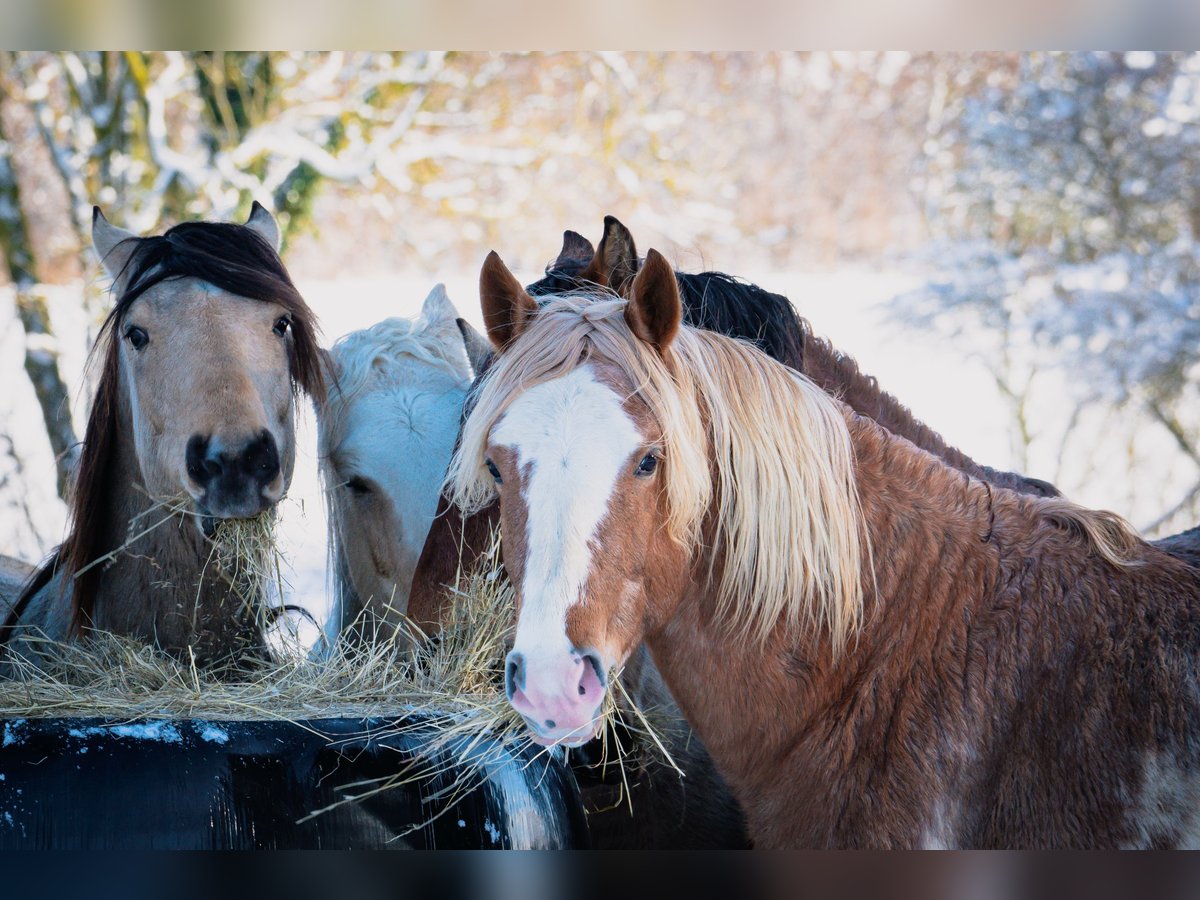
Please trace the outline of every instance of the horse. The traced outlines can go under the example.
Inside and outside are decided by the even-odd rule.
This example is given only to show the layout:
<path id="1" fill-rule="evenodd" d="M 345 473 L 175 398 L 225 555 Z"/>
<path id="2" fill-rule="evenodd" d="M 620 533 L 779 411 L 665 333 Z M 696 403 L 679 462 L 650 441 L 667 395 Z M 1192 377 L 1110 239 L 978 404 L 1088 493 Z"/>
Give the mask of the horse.
<path id="1" fill-rule="evenodd" d="M 717 272 L 675 273 L 683 295 L 685 319 L 692 324 L 749 341 L 782 362 L 798 370 L 808 369 L 830 390 L 917 443 L 971 473 L 1032 494 L 1056 494 L 1055 488 L 1045 482 L 977 465 L 913 417 L 899 401 L 882 391 L 875 380 L 862 374 L 852 360 L 815 335 L 787 298 Z M 598 843 L 608 846 L 729 846 L 743 843 L 741 817 L 701 743 L 685 729 L 673 732 L 671 750 L 682 762 L 687 782 L 669 771 L 643 772 L 634 786 L 636 815 L 633 828 L 615 812 L 592 820 Z M 490 544 L 499 513 L 495 506 L 465 517 L 443 496 L 411 584 L 408 614 L 428 632 L 435 632 L 445 613 L 446 589 L 460 570 L 468 570 Z M 617 218 L 607 215 L 598 249 L 577 232 L 565 231 L 561 251 L 540 280 L 526 287 L 536 297 L 596 286 L 624 286 L 640 266 L 633 236 Z M 661 707 L 669 714 L 679 712 L 644 650 L 628 659 L 623 678 L 643 705 Z M 463 323 L 476 372 L 486 369 L 490 352 L 486 342 Z M 587 785 L 588 798 L 601 797 L 591 805 L 606 808 L 618 805 L 622 786 Z"/>
<path id="2" fill-rule="evenodd" d="M 469 511 L 499 499 L 506 566 L 516 589 L 518 624 L 504 679 L 510 701 L 538 743 L 575 745 L 594 734 L 610 671 L 643 642 L 744 808 L 756 847 L 1153 847 L 1200 845 L 1200 688 L 1195 671 L 1200 630 L 1200 572 L 1139 538 L 1122 519 L 1063 500 L 1022 495 L 965 474 L 882 427 L 751 346 L 684 325 L 678 285 L 668 262 L 652 250 L 623 298 L 601 292 L 534 301 L 493 252 L 480 275 L 489 338 L 502 349 L 479 388 L 447 477 L 453 500 Z"/>
<path id="3" fill-rule="evenodd" d="M 300 391 L 319 401 L 324 391 L 314 317 L 279 259 L 279 229 L 270 213 L 256 202 L 245 225 L 187 221 L 159 235 L 141 238 L 108 222 L 97 206 L 93 215 L 93 244 L 117 298 L 92 351 L 101 366 L 71 500 L 69 535 L 35 574 L 5 619 L 3 639 L 12 654 L 36 655 L 38 640 L 75 640 L 91 628 L 143 640 L 207 665 L 265 652 L 255 601 L 233 591 L 230 574 L 211 561 L 213 535 L 222 520 L 253 517 L 272 510 L 288 489 L 293 471 L 295 402 Z"/>
<path id="4" fill-rule="evenodd" d="M 461 318 L 440 283 L 426 297 L 418 319 L 391 318 L 340 338 L 328 353 L 326 400 L 316 405 L 319 470 L 328 509 L 330 570 L 333 583 L 333 606 L 325 628 L 325 647 L 331 647 L 340 636 L 382 640 L 400 637 L 414 571 L 436 509 L 442 480 L 456 439 L 466 394 L 474 374 L 468 352 L 476 336 L 460 331 Z"/>
<path id="5" fill-rule="evenodd" d="M 684 308 L 684 319 L 688 324 L 749 341 L 777 360 L 805 374 L 830 393 L 865 415 L 967 474 L 990 483 L 1035 496 L 1059 496 L 1058 489 L 1046 481 L 984 466 L 949 444 L 936 432 L 916 418 L 899 400 L 882 389 L 876 379 L 862 372 L 853 358 L 835 349 L 829 341 L 816 335 L 810 323 L 800 316 L 787 298 L 720 272 L 676 273 Z M 456 573 L 486 551 L 497 520 L 495 509 L 486 509 L 466 518 L 443 496 L 413 578 L 408 614 L 426 629 L 435 630 L 444 615 L 445 586 L 453 581 Z M 642 266 L 631 232 L 613 216 L 605 216 L 603 235 L 596 249 L 582 234 L 565 231 L 562 249 L 540 280 L 527 286 L 526 291 L 536 297 L 607 286 L 619 292 Z M 486 350 L 477 350 L 481 370 L 486 367 Z"/>

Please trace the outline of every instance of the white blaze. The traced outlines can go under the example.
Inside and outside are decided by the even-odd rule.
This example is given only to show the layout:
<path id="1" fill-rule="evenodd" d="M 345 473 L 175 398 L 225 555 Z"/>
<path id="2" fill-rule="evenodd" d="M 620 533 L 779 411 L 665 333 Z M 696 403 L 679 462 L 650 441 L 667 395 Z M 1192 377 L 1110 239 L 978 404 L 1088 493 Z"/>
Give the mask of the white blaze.
<path id="1" fill-rule="evenodd" d="M 522 607 L 514 648 L 527 655 L 559 654 L 571 648 L 566 635 L 566 614 L 578 602 L 591 565 L 591 541 L 607 510 L 616 480 L 644 440 L 613 389 L 599 380 L 591 366 L 582 366 L 567 375 L 533 387 L 516 399 L 493 429 L 492 441 L 513 450 L 525 478 L 524 497 L 527 508 L 527 548 L 522 587 Z"/>

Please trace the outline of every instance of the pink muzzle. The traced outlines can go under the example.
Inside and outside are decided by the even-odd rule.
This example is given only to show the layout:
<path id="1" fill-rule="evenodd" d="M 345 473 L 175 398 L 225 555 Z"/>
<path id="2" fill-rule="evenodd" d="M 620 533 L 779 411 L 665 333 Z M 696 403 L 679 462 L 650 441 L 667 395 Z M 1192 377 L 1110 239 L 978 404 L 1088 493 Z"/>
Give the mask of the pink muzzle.
<path id="1" fill-rule="evenodd" d="M 603 666 L 596 652 L 572 650 L 568 653 L 531 656 L 514 650 L 506 657 L 505 690 L 513 708 L 524 717 L 534 736 L 535 742 L 544 745 L 561 744 L 567 746 L 578 746 L 592 739 L 599 732 L 606 682 Z"/>

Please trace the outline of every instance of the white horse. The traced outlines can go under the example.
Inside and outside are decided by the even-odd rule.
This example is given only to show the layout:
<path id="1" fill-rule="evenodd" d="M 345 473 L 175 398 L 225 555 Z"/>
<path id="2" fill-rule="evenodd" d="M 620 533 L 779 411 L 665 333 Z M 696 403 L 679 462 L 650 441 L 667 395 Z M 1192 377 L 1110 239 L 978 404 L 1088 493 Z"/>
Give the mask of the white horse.
<path id="1" fill-rule="evenodd" d="M 436 510 L 441 484 L 454 447 L 463 406 L 473 375 L 471 352 L 484 341 L 460 317 L 440 283 L 424 301 L 421 313 L 416 319 L 389 318 L 369 328 L 344 335 L 329 352 L 327 400 L 316 407 L 320 473 L 329 511 L 329 540 L 333 606 L 325 627 L 326 647 L 352 625 L 369 632 L 372 640 L 393 636 L 407 609 L 412 577 Z"/>

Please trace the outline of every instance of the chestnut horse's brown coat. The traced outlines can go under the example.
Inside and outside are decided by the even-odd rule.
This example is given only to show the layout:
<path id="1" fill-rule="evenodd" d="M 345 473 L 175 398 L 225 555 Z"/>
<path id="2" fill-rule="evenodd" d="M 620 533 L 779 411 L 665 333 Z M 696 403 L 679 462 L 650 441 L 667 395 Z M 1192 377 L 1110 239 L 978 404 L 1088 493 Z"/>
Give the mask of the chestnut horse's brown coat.
<path id="1" fill-rule="evenodd" d="M 846 431 L 827 439 L 832 465 L 847 451 L 853 458 L 855 500 L 828 513 L 835 518 L 854 508 L 870 551 L 861 557 L 862 623 L 842 647 L 823 629 L 798 629 L 782 614 L 763 641 L 739 639 L 738 619 L 762 610 L 758 592 L 737 596 L 731 623 L 717 608 L 724 567 L 733 564 L 722 530 L 749 521 L 765 501 L 786 517 L 813 499 L 788 495 L 781 513 L 776 492 L 761 481 L 733 491 L 734 508 L 710 506 L 701 537 L 681 545 L 644 521 L 672 491 L 614 496 L 594 536 L 585 590 L 565 620 L 570 647 L 631 647 L 644 637 L 670 688 L 742 803 L 756 844 L 766 847 L 1200 847 L 1200 686 L 1196 681 L 1200 631 L 1200 572 L 1132 535 L 1113 517 L 1080 509 L 1062 500 L 1021 496 L 966 476 L 850 409 L 780 375 L 778 365 L 743 345 L 692 333 L 682 353 L 652 364 L 656 351 L 641 350 L 649 368 L 612 385 L 648 443 L 679 444 L 665 411 L 639 401 L 648 370 L 688 371 L 678 402 L 722 416 L 721 444 L 706 448 L 721 482 L 739 485 L 738 454 L 800 467 L 812 465 L 763 413 L 785 401 L 840 410 Z M 539 371 L 554 379 L 574 365 L 618 366 L 596 350 L 620 337 L 620 327 L 606 323 L 605 345 L 585 337 L 598 319 L 570 326 L 575 302 L 556 306 L 553 324 L 517 336 L 487 394 L 488 402 L 473 414 L 453 470 L 458 496 L 469 497 L 484 476 L 473 469 L 497 415 L 532 384 L 499 380 L 505 372 Z M 630 302 L 679 309 L 657 270 Z M 527 552 L 555 553 L 555 546 L 529 548 L 520 529 L 505 529 L 511 563 L 519 570 Z M 762 444 L 730 448 L 728 423 L 743 418 Z M 844 597 L 792 594 L 794 604 L 843 605 Z M 508 494 L 503 516 L 526 515 L 516 494 Z M 759 554 L 783 553 L 763 533 L 757 544 Z M 725 360 L 737 363 L 715 372 L 696 368 Z M 671 375 L 658 375 L 655 390 L 674 383 Z M 603 587 L 625 582 L 623 593 Z"/>
<path id="2" fill-rule="evenodd" d="M 990 491 L 861 417 L 849 416 L 861 501 L 874 555 L 877 590 L 870 595 L 860 636 L 838 659 L 821 637 L 798 640 L 777 633 L 765 647 L 726 648 L 710 621 L 712 599 L 701 591 L 681 604 L 671 624 L 647 640 L 668 683 L 739 797 L 759 846 L 1138 847 L 1197 846 L 1200 838 L 1200 708 L 1196 652 L 1200 645 L 1200 572 L 1146 544 L 1137 549 L 1137 567 L 1115 567 L 1048 520 L 1041 502 L 1004 491 Z"/>

